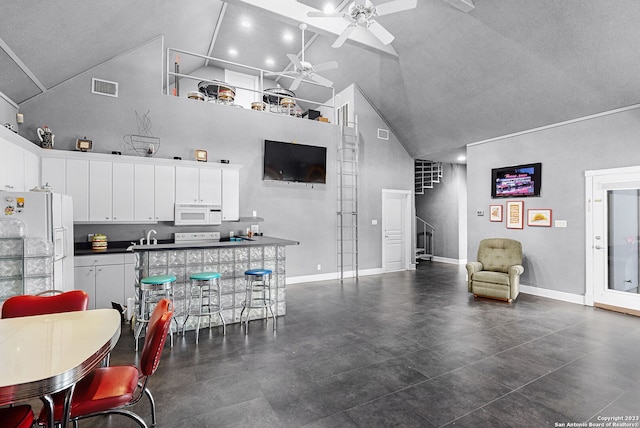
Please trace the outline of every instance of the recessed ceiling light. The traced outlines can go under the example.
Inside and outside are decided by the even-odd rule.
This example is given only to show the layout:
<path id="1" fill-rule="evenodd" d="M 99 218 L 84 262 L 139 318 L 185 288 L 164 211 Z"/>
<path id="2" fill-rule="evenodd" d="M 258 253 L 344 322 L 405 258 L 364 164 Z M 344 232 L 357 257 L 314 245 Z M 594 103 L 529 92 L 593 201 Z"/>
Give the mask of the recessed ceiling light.
<path id="1" fill-rule="evenodd" d="M 266 65 L 271 66 L 275 64 L 275 62 L 272 57 L 271 59 L 270 56 L 268 59 L 267 57 L 265 61 Z"/>
<path id="2" fill-rule="evenodd" d="M 283 35 L 283 39 L 286 41 L 292 41 L 293 39 L 293 34 L 290 32 L 285 32 Z"/>
<path id="3" fill-rule="evenodd" d="M 238 55 L 238 51 L 235 49 L 234 48 L 230 48 L 228 51 L 229 55 L 233 56 L 237 56 Z"/>
<path id="4" fill-rule="evenodd" d="M 329 3 L 327 3 L 323 8 L 324 13 L 333 13 L 335 10 L 335 8 L 333 4 Z"/>
<path id="5" fill-rule="evenodd" d="M 463 155 L 459 155 L 461 156 L 458 156 L 457 160 L 460 161 L 465 161 L 466 159 L 467 158 Z"/>
<path id="6" fill-rule="evenodd" d="M 251 26 L 251 22 L 245 19 L 241 21 L 241 26 L 245 28 L 250 28 Z"/>

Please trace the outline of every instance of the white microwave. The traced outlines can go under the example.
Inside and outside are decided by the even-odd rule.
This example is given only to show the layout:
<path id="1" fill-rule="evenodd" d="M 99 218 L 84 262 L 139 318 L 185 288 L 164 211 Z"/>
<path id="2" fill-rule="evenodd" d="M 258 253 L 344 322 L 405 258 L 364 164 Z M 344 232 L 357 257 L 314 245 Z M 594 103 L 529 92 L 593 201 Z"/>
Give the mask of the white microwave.
<path id="1" fill-rule="evenodd" d="M 222 222 L 221 206 L 208 204 L 182 203 L 175 203 L 175 214 L 174 225 L 220 225 Z"/>

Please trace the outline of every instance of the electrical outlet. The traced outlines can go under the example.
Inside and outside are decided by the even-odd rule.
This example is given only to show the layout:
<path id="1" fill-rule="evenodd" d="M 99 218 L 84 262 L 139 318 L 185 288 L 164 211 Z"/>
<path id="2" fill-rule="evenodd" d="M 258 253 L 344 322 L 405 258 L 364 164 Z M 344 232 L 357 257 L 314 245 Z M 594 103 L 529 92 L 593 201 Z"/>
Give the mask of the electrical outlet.
<path id="1" fill-rule="evenodd" d="M 321 264 L 317 264 L 317 270 L 320 271 L 321 269 Z"/>
<path id="2" fill-rule="evenodd" d="M 566 228 L 567 226 L 567 221 L 565 220 L 556 220 L 555 223 L 555 227 L 558 228 Z"/>
<path id="3" fill-rule="evenodd" d="M 484 210 L 477 210 L 476 213 L 477 216 L 484 216 Z"/>

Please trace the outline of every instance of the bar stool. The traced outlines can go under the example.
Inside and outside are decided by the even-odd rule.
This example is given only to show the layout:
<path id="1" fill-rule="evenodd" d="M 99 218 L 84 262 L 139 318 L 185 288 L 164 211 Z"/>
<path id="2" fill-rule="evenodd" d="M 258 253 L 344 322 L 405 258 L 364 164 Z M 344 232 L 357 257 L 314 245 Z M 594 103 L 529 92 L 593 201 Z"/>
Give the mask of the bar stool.
<path id="1" fill-rule="evenodd" d="M 201 272 L 190 275 L 190 286 L 189 297 L 187 304 L 186 316 L 183 322 L 183 336 L 184 336 L 188 318 L 191 316 L 197 317 L 196 336 L 196 345 L 199 341 L 200 319 L 203 317 L 208 317 L 209 330 L 211 327 L 211 316 L 218 314 L 222 323 L 223 331 L 223 335 L 226 335 L 226 325 L 222 314 L 221 297 L 220 280 L 221 274 L 217 272 Z M 198 306 L 193 308 L 194 291 L 197 287 L 197 292 Z"/>
<path id="2" fill-rule="evenodd" d="M 248 334 L 249 322 L 251 309 L 265 309 L 265 317 L 268 321 L 268 311 L 273 319 L 273 331 L 276 332 L 276 318 L 272 309 L 276 302 L 272 295 L 271 280 L 272 270 L 268 269 L 252 269 L 245 271 L 246 288 L 245 291 L 245 299 L 242 303 L 243 308 L 240 315 L 240 323 L 241 327 L 243 314 L 247 309 L 247 316 L 246 321 L 245 334 Z"/>
<path id="3" fill-rule="evenodd" d="M 148 276 L 140 280 L 139 295 L 139 312 L 136 321 L 136 328 L 134 333 L 135 341 L 135 350 L 138 351 L 138 340 L 144 328 L 149 323 L 151 312 L 151 306 L 163 298 L 170 299 L 172 310 L 174 306 L 173 301 L 173 285 L 176 281 L 176 276 L 172 275 Z M 170 342 L 172 348 L 173 346 L 173 331 L 170 327 Z"/>

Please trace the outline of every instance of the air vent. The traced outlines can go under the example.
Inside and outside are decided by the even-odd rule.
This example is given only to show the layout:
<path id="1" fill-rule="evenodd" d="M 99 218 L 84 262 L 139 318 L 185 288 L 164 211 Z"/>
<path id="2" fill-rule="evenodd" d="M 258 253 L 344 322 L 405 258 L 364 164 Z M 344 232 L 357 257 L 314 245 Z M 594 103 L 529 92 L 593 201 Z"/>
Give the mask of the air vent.
<path id="1" fill-rule="evenodd" d="M 383 140 L 389 140 L 389 130 L 379 128 L 377 131 L 377 138 Z"/>
<path id="2" fill-rule="evenodd" d="M 92 78 L 92 93 L 102 95 L 114 97 L 118 97 L 118 83 L 94 78 Z"/>

